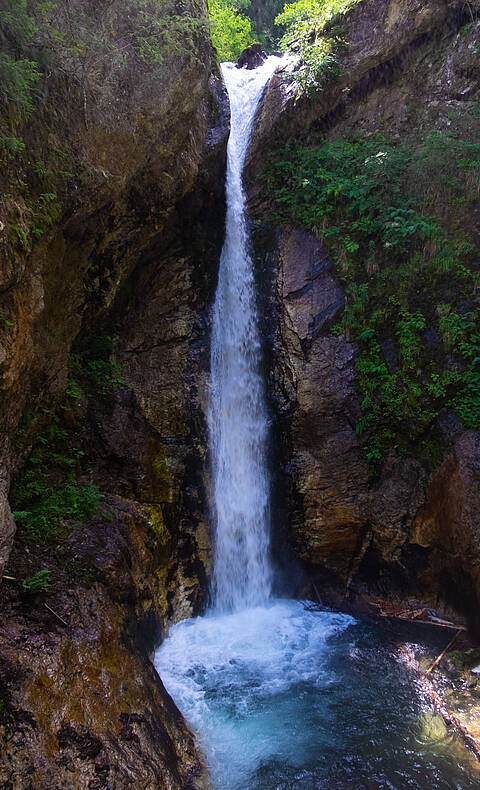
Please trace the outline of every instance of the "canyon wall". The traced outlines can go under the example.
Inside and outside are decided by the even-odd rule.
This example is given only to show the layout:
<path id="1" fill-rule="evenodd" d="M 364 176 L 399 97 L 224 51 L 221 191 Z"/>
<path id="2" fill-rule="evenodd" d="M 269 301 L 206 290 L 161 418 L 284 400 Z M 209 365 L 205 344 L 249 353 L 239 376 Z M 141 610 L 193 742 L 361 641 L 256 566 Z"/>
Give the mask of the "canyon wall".
<path id="1" fill-rule="evenodd" d="M 478 345 L 478 246 L 479 40 L 478 3 L 364 0 L 333 22 L 324 35 L 339 38 L 336 72 L 312 93 L 300 90 L 296 63 L 292 58 L 272 79 L 258 117 L 247 170 L 259 279 L 264 289 L 266 350 L 276 434 L 274 467 L 279 465 L 276 523 L 303 566 L 307 577 L 347 598 L 358 593 L 403 599 L 411 597 L 466 618 L 478 632 L 480 499 L 478 394 L 473 383 L 461 406 L 459 393 L 470 374 L 445 327 L 471 322 L 472 358 Z M 435 217 L 435 240 L 406 243 L 386 236 L 381 203 L 391 201 L 393 230 L 422 206 L 422 217 Z M 398 169 L 374 164 L 397 157 L 402 156 Z M 439 262 L 439 250 L 456 249 L 448 261 Z M 435 390 L 434 382 L 445 381 L 445 389 Z M 418 330 L 405 336 L 418 318 Z M 463 166 L 469 169 L 468 176 L 457 176 Z M 413 223 L 405 231 L 414 235 Z"/>
<path id="2" fill-rule="evenodd" d="M 169 622 L 197 612 L 205 598 L 210 545 L 206 516 L 204 386 L 208 364 L 209 307 L 213 297 L 224 219 L 224 173 L 229 120 L 229 105 L 211 50 L 205 2 L 157 3 L 115 2 L 31 4 L 28 14 L 22 4 L 2 13 L 2 49 L 8 52 L 10 70 L 27 69 L 23 94 L 2 81 L 1 262 L 2 522 L 0 526 L 0 562 L 6 576 L 0 587 L 2 602 L 0 693 L 0 784 L 6 788 L 193 787 L 204 770 L 193 736 L 163 688 L 147 657 Z"/>

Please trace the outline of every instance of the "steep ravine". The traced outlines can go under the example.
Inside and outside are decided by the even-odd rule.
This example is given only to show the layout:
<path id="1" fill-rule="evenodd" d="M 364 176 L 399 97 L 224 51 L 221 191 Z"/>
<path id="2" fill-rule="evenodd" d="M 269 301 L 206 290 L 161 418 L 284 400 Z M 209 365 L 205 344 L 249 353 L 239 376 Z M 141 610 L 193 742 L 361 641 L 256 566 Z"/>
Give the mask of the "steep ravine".
<path id="1" fill-rule="evenodd" d="M 8 577 L 0 586 L 3 615 L 0 631 L 0 785 L 6 788 L 192 788 L 204 770 L 191 732 L 163 688 L 147 656 L 168 622 L 194 614 L 203 600 L 211 550 L 206 518 L 204 384 L 208 363 L 209 307 L 213 299 L 224 220 L 224 169 L 230 110 L 211 50 L 204 2 L 161 5 L 116 3 L 73 3 L 56 10 L 32 3 L 23 29 L 2 24 L 2 46 L 16 58 L 31 58 L 39 73 L 27 110 L 10 99 L 3 134 L 15 135 L 17 151 L 3 150 L 1 185 L 2 454 L 3 507 L 0 528 L 0 562 Z M 15 539 L 7 494 L 19 514 Z M 39 571 L 47 580 L 35 588 Z"/>
<path id="2" fill-rule="evenodd" d="M 431 207 L 448 238 L 478 242 L 478 193 L 459 183 L 455 195 L 439 182 L 461 157 L 458 153 L 433 154 L 424 140 L 459 140 L 473 151 L 480 138 L 477 105 L 479 94 L 477 3 L 417 3 L 410 0 L 365 0 L 337 22 L 333 32 L 347 42 L 339 57 L 339 74 L 313 95 L 298 95 L 290 67 L 273 77 L 259 112 L 247 167 L 250 210 L 254 222 L 258 277 L 263 284 L 266 317 L 264 326 L 272 408 L 276 424 L 278 474 L 276 523 L 303 564 L 306 579 L 316 579 L 327 597 L 329 587 L 337 600 L 360 593 L 406 601 L 409 597 L 467 619 L 474 630 L 479 631 L 480 434 L 440 401 L 439 414 L 420 435 L 414 421 L 421 407 L 414 402 L 402 426 L 371 422 L 367 433 L 355 430 L 363 413 L 357 361 L 361 352 L 368 360 L 369 316 L 351 294 L 372 293 L 378 316 L 390 297 L 387 282 L 383 306 L 379 282 L 388 262 L 380 237 L 359 236 L 359 252 L 350 265 L 347 250 L 320 240 L 329 227 L 347 222 L 354 198 L 332 198 L 333 214 L 317 219 L 317 234 L 298 220 L 315 198 L 314 187 L 301 172 L 302 162 L 314 162 L 315 151 L 320 151 L 318 168 L 329 168 L 334 144 L 358 146 L 343 150 L 353 158 L 363 145 L 382 158 L 402 146 L 413 152 L 423 145 L 425 160 L 410 157 L 408 198 L 423 200 L 424 184 L 431 184 Z M 459 315 L 475 309 L 475 288 L 451 277 L 428 280 L 419 264 L 409 270 L 406 310 L 426 316 L 427 325 L 414 357 L 420 382 L 433 356 L 438 370 L 459 369 L 432 320 L 438 321 L 438 303 L 449 302 Z M 379 354 L 392 381 L 402 361 L 395 327 L 378 323 Z M 363 321 L 365 344 L 352 341 L 355 314 Z M 371 434 L 380 436 L 382 457 L 374 465 L 367 459 L 381 456 L 367 443 Z M 458 261 L 475 273 L 476 259 L 467 253 Z M 366 156 L 358 160 L 359 183 Z M 340 175 L 332 189 L 342 189 Z M 276 193 L 286 202 L 274 204 Z M 350 322 L 350 338 L 342 328 Z M 275 213 L 285 218 L 279 226 Z M 361 383 L 368 387 L 367 373 Z"/>
<path id="3" fill-rule="evenodd" d="M 205 600 L 211 564 L 211 539 L 207 514 L 208 456 L 205 410 L 211 312 L 224 229 L 224 170 L 230 111 L 211 49 L 204 0 L 176 3 L 75 1 L 58 7 L 32 1 L 13 25 L 1 15 L 0 43 L 11 58 L 37 64 L 23 95 L 3 92 L 0 134 L 0 320 L 1 426 L 0 567 L 9 578 L 0 584 L 0 785 L 8 790 L 88 790 L 118 788 L 194 788 L 202 785 L 204 765 L 192 732 L 164 689 L 148 657 L 172 622 L 198 614 Z M 357 364 L 362 344 L 337 329 L 352 301 L 335 251 L 293 213 L 280 223 L 268 167 L 277 149 L 290 141 L 310 148 L 344 139 L 416 141 L 426 130 L 451 131 L 469 143 L 478 141 L 478 4 L 437 0 L 426 5 L 412 0 L 362 0 L 341 23 L 345 41 L 340 76 L 313 96 L 296 96 L 293 80 L 274 76 L 261 107 L 246 172 L 258 275 L 262 290 L 262 322 L 274 432 L 274 555 L 285 571 L 281 586 L 295 595 L 300 584 L 320 580 L 325 601 L 366 593 L 404 601 L 410 596 L 445 609 L 478 630 L 479 577 L 480 437 L 475 429 L 466 430 L 453 409 L 445 409 L 427 436 L 432 457 L 413 452 L 407 430 L 403 449 L 386 448 L 374 468 L 367 459 L 369 437 L 355 431 L 362 414 Z M 449 233 L 478 238 L 478 202 L 437 204 Z M 391 376 L 398 366 L 397 337 L 379 337 Z M 377 253 L 366 259 L 358 285 L 375 282 Z M 446 359 L 437 329 L 427 326 L 424 339 Z M 471 309 L 454 285 L 447 291 L 459 312 Z M 443 292 L 416 305 L 432 317 Z"/>

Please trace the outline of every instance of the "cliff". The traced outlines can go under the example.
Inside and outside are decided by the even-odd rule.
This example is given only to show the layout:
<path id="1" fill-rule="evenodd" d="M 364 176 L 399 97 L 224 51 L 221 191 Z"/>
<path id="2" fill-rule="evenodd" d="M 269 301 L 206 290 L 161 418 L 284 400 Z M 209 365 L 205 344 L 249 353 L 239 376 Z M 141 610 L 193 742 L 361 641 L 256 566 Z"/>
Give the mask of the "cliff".
<path id="1" fill-rule="evenodd" d="M 466 617 L 477 632 L 480 579 L 478 575 L 480 509 L 478 363 L 478 201 L 480 136 L 477 3 L 364 0 L 328 22 L 315 41 L 329 41 L 328 69 L 319 68 L 315 90 L 301 72 L 309 66 L 293 53 L 271 82 L 258 117 L 247 168 L 250 206 L 255 228 L 258 272 L 265 290 L 267 350 L 280 467 L 276 518 L 308 575 L 346 596 L 364 594 L 417 599 Z"/>
<path id="2" fill-rule="evenodd" d="M 13 0 L 0 8 L 2 54 L 0 215 L 1 277 L 2 508 L 0 562 L 8 578 L 1 585 L 2 608 L 0 689 L 1 785 L 14 788 L 193 787 L 203 769 L 189 729 L 165 692 L 147 657 L 168 621 L 195 613 L 204 597 L 210 548 L 205 515 L 205 461 L 203 387 L 207 367 L 209 314 L 223 229 L 225 148 L 228 129 L 228 102 L 213 62 L 205 3 L 83 2 L 29 5 Z M 13 549 L 14 508 L 17 532 Z"/>

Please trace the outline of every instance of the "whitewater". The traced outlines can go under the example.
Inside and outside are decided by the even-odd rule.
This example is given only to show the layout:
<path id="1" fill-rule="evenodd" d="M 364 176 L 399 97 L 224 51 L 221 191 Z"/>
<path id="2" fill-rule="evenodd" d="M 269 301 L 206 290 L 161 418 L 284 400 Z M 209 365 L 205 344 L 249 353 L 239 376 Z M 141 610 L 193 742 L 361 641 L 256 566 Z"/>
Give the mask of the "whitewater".
<path id="1" fill-rule="evenodd" d="M 267 463 L 269 431 L 258 322 L 254 269 L 249 249 L 242 174 L 255 112 L 269 78 L 279 63 L 274 56 L 253 72 L 224 63 L 221 70 L 230 96 L 232 122 L 228 149 L 226 191 L 227 199 L 226 230 L 213 315 L 208 415 L 212 481 L 211 512 L 214 543 L 214 560 L 210 607 L 205 616 L 177 623 L 155 655 L 155 665 L 167 690 L 196 732 L 206 756 L 212 787 L 217 790 L 315 790 L 422 788 L 467 790 L 479 786 L 451 736 L 439 735 L 435 716 L 414 685 L 388 636 L 373 625 L 359 622 L 349 615 L 317 609 L 299 601 L 272 598 L 273 571 L 270 553 L 270 483 Z"/>

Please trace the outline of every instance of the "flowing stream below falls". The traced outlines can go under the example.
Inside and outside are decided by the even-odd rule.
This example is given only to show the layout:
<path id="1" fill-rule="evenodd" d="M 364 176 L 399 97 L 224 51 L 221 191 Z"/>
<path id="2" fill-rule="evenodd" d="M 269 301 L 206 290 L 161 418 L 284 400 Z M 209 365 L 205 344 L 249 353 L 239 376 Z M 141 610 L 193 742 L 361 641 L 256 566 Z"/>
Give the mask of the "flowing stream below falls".
<path id="1" fill-rule="evenodd" d="M 271 598 L 271 583 L 269 503 L 270 486 L 267 466 L 268 426 L 257 322 L 254 278 L 246 227 L 242 172 L 253 119 L 261 94 L 279 59 L 272 57 L 253 72 L 225 64 L 221 67 L 231 101 L 232 129 L 228 146 L 226 235 L 220 263 L 212 331 L 208 421 L 212 468 L 212 522 L 214 526 L 214 567 L 210 607 L 205 616 L 177 623 L 157 652 L 154 663 L 169 693 L 195 730 L 204 749 L 213 790 L 367 790 L 415 788 L 421 790 L 480 788 L 480 777 L 474 760 L 453 735 L 447 735 L 441 719 L 421 692 L 399 654 L 392 635 L 370 623 L 358 621 L 346 614 L 308 609 L 302 602 Z"/>

